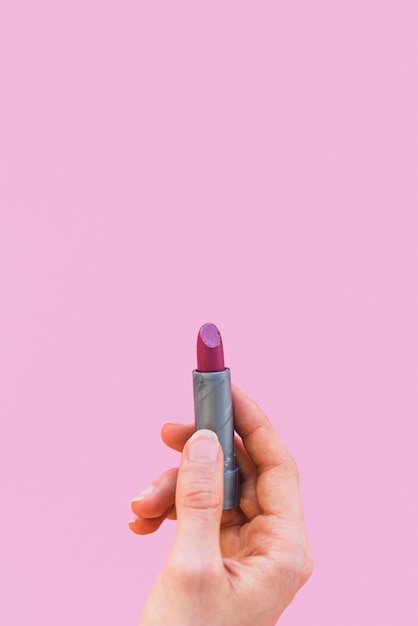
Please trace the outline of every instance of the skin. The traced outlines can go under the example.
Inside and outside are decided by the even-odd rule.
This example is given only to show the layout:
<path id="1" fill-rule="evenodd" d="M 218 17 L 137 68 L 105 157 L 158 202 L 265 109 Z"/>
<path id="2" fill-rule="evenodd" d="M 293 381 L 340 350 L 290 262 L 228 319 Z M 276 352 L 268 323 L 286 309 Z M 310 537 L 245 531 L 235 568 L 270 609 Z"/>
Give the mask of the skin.
<path id="1" fill-rule="evenodd" d="M 170 469 L 154 480 L 152 492 L 131 501 L 131 508 L 136 517 L 129 524 L 132 531 L 140 535 L 155 532 L 166 518 L 178 520 L 175 540 L 164 567 L 155 583 L 142 614 L 140 626 L 160 626 L 165 623 L 174 626 L 274 626 L 297 592 L 312 574 L 313 560 L 306 533 L 296 464 L 266 416 L 254 402 L 234 385 L 233 395 L 237 461 L 241 471 L 241 503 L 239 508 L 223 512 L 223 459 L 222 450 L 214 433 L 202 430 L 194 434 L 194 426 L 168 423 L 163 425 L 162 438 L 166 445 L 182 453 L 180 469 Z"/>

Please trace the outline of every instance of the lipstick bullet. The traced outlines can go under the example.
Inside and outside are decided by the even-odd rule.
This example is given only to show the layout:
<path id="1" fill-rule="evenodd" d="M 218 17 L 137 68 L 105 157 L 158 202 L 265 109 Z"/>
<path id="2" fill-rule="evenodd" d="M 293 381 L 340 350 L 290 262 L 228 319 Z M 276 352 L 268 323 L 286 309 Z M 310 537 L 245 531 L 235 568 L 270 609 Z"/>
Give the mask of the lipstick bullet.
<path id="1" fill-rule="evenodd" d="M 231 509 L 240 505 L 240 492 L 239 469 L 236 463 L 234 440 L 234 428 L 230 370 L 225 365 L 222 339 L 219 330 L 214 324 L 206 323 L 199 330 L 197 341 L 197 369 L 193 370 L 193 380 L 195 419 L 196 430 L 204 428 L 214 431 L 218 436 L 224 455 L 224 510 Z"/>

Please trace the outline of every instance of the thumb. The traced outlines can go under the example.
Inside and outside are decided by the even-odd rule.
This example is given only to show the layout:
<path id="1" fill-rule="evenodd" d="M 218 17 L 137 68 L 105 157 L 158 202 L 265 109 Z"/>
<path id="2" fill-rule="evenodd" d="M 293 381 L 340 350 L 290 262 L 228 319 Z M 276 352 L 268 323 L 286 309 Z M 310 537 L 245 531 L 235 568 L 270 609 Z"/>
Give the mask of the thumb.
<path id="1" fill-rule="evenodd" d="M 221 559 L 219 534 L 223 503 L 223 453 L 216 434 L 210 430 L 202 429 L 195 432 L 184 447 L 177 480 L 176 495 L 177 530 L 174 548 L 181 560 L 198 567 L 204 567 L 209 563 L 213 565 L 217 558 Z"/>

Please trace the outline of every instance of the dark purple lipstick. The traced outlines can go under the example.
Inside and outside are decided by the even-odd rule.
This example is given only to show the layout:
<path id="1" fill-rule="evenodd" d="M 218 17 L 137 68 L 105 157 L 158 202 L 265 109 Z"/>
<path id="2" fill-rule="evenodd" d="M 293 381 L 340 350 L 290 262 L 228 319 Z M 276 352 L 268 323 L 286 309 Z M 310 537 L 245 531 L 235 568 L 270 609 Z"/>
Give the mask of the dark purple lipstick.
<path id="1" fill-rule="evenodd" d="M 197 370 L 201 372 L 218 372 L 225 369 L 224 356 L 222 340 L 219 330 L 214 324 L 206 323 L 199 330 L 197 342 Z"/>
<path id="2" fill-rule="evenodd" d="M 214 324 L 207 323 L 200 328 L 197 340 L 197 369 L 193 371 L 193 381 L 196 430 L 204 428 L 216 432 L 223 450 L 224 458 L 224 510 L 239 506 L 240 500 L 240 492 L 239 469 L 236 463 L 234 440 L 234 428 L 230 370 L 225 367 L 222 338 L 218 329 Z"/>

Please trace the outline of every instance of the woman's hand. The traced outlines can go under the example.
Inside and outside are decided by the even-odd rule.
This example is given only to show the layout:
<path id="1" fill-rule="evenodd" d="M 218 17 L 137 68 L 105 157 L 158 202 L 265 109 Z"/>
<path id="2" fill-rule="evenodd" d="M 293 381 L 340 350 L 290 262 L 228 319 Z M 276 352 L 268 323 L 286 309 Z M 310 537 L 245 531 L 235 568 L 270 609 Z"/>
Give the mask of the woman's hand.
<path id="1" fill-rule="evenodd" d="M 206 430 L 194 432 L 194 426 L 166 423 L 162 430 L 162 438 L 169 447 L 182 452 L 180 468 L 169 470 L 154 481 L 153 485 L 130 503 L 137 519 L 130 521 L 130 528 L 137 534 L 153 533 L 166 518 L 177 519 L 177 534 L 165 565 L 152 590 L 143 612 L 140 625 L 145 626 L 273 626 L 299 589 L 312 573 L 313 561 L 306 534 L 296 465 L 266 416 L 252 400 L 234 385 L 233 394 L 235 428 L 240 436 L 236 438 L 237 461 L 241 471 L 241 503 L 239 508 L 223 512 L 223 459 L 222 450 L 215 434 Z"/>

